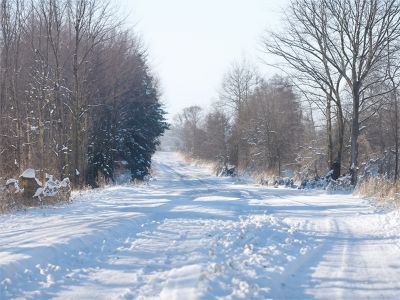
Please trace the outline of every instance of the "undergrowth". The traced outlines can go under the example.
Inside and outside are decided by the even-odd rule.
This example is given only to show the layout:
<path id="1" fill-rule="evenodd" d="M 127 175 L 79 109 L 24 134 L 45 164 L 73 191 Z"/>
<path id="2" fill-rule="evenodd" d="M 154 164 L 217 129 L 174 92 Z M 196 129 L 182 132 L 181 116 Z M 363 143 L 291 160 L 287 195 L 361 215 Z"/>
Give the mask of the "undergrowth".
<path id="1" fill-rule="evenodd" d="M 386 204 L 395 205 L 396 207 L 400 207 L 400 181 L 395 182 L 386 178 L 382 176 L 380 177 L 369 177 L 361 181 L 357 186 L 354 192 L 359 195 L 369 197 L 375 199 L 380 203 L 386 205 Z"/>

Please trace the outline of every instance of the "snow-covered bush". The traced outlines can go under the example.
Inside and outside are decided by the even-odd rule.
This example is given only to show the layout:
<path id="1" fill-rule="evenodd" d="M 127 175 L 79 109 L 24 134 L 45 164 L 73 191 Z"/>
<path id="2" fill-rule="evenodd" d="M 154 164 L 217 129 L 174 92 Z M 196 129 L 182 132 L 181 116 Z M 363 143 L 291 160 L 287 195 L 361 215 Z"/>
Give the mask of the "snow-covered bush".
<path id="1" fill-rule="evenodd" d="M 217 176 L 222 177 L 236 177 L 237 175 L 237 170 L 235 166 L 231 165 L 224 165 L 217 168 Z"/>
<path id="2" fill-rule="evenodd" d="M 319 177 L 311 179 L 307 178 L 302 180 L 299 189 L 321 189 L 326 190 L 330 192 L 350 192 L 354 190 L 354 186 L 351 185 L 351 176 L 344 176 L 340 177 L 336 180 L 334 180 L 329 176 L 330 172 L 324 177 Z"/>
<path id="3" fill-rule="evenodd" d="M 23 190 L 20 186 L 18 180 L 14 179 L 9 179 L 6 181 L 5 188 L 6 188 L 10 191 L 16 193 L 22 193 L 23 191 Z"/>
<path id="4" fill-rule="evenodd" d="M 21 205 L 21 201 L 17 200 L 21 198 L 21 189 L 19 188 L 18 181 L 14 180 L 7 180 L 6 184 L 1 186 L 0 187 L 0 213 L 4 213 L 12 210 L 17 208 Z"/>
<path id="5" fill-rule="evenodd" d="M 69 178 L 66 178 L 61 181 L 54 179 L 52 175 L 46 174 L 46 182 L 44 186 L 37 189 L 33 197 L 38 199 L 43 204 L 51 204 L 61 202 L 68 202 L 70 198 L 71 191 L 71 187 Z"/>
<path id="6" fill-rule="evenodd" d="M 330 192 L 351 192 L 354 190 L 354 186 L 351 183 L 351 177 L 350 175 L 346 175 L 346 176 L 339 177 L 337 180 L 329 179 L 328 185 L 326 186 L 326 190 Z"/>
<path id="7" fill-rule="evenodd" d="M 43 185 L 36 177 L 35 169 L 27 169 L 20 176 L 19 180 L 13 179 L 8 179 L 5 184 L 0 186 L 0 213 L 2 213 L 16 209 L 27 207 L 42 205 L 52 204 L 69 201 L 71 192 L 71 186 L 68 177 L 61 181 L 57 180 L 54 180 L 53 176 L 46 174 L 46 183 Z"/>
<path id="8" fill-rule="evenodd" d="M 19 185 L 22 189 L 22 194 L 23 196 L 26 200 L 27 204 L 31 201 L 35 193 L 38 188 L 42 187 L 42 182 L 36 177 L 36 173 L 34 169 L 26 169 L 20 176 L 18 182 Z M 36 203 L 32 203 L 32 205 L 34 204 Z"/>
<path id="9" fill-rule="evenodd" d="M 362 182 L 369 179 L 371 177 L 379 178 L 382 177 L 388 179 L 393 179 L 395 171 L 395 154 L 389 151 L 385 151 L 383 156 L 375 159 L 371 159 L 367 162 L 363 163 L 359 175 L 358 182 Z"/>
<path id="10" fill-rule="evenodd" d="M 329 179 L 328 179 L 325 177 L 316 177 L 314 178 L 305 178 L 301 180 L 301 183 L 299 187 L 301 189 L 326 189 L 329 183 Z"/>
<path id="11" fill-rule="evenodd" d="M 294 188 L 298 187 L 295 184 L 294 172 L 293 172 L 289 170 L 286 170 L 282 172 L 285 176 L 278 176 L 274 175 L 274 173 L 266 171 L 264 172 L 256 172 L 252 174 L 252 175 L 260 185 L 269 186 L 273 186 L 275 187 L 282 186 Z"/>
<path id="12" fill-rule="evenodd" d="M 273 177 L 272 180 L 268 180 L 267 183 L 268 185 L 268 182 L 271 182 L 273 186 L 277 187 L 278 186 L 293 187 L 291 188 L 295 187 L 293 178 L 287 177 Z"/>

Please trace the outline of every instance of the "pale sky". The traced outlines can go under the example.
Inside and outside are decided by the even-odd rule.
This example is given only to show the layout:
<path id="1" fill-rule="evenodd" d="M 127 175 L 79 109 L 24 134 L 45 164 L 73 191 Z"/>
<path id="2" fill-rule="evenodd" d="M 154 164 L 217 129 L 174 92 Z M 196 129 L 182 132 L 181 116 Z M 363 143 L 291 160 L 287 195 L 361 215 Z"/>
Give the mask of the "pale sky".
<path id="1" fill-rule="evenodd" d="M 163 94 L 162 98 L 171 117 L 185 107 L 192 105 L 198 105 L 206 107 L 218 97 L 218 90 L 221 84 L 223 75 L 234 61 L 239 61 L 244 58 L 258 65 L 263 73 L 270 77 L 275 71 L 269 67 L 263 66 L 259 58 L 267 58 L 261 51 L 261 38 L 266 29 L 279 29 L 281 13 L 289 0 L 118 0 L 119 5 L 124 13 L 129 13 L 127 20 L 128 25 L 135 25 L 136 30 L 143 39 L 149 51 L 151 65 L 160 79 Z"/>

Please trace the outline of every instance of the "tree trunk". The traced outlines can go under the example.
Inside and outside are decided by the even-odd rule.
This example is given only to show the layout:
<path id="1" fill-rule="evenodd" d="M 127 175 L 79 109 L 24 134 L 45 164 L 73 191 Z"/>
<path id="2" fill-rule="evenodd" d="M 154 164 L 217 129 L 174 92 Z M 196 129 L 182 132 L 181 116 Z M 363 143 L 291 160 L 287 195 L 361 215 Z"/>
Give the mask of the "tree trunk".
<path id="1" fill-rule="evenodd" d="M 331 99 L 329 95 L 327 98 L 326 116 L 327 126 L 327 158 L 328 168 L 331 168 L 333 163 L 333 147 L 332 128 L 331 108 Z"/>
<path id="2" fill-rule="evenodd" d="M 336 161 L 339 163 L 339 173 L 341 173 L 342 156 L 344 145 L 344 140 L 345 126 L 343 112 L 341 105 L 338 105 L 337 109 L 338 109 L 337 113 L 338 139 L 338 145 Z"/>
<path id="3" fill-rule="evenodd" d="M 281 177 L 281 158 L 279 154 L 278 159 L 278 176 Z"/>
<path id="4" fill-rule="evenodd" d="M 359 126 L 359 117 L 360 95 L 360 86 L 359 82 L 355 82 L 353 86 L 353 109 L 352 118 L 351 141 L 351 159 L 350 164 L 351 184 L 355 185 L 357 184 L 358 152 L 358 148 Z"/>
<path id="5" fill-rule="evenodd" d="M 394 100 L 395 118 L 394 130 L 395 142 L 395 172 L 394 177 L 395 183 L 398 179 L 398 175 L 399 155 L 399 123 L 398 112 L 397 93 L 397 89 L 394 89 L 394 93 L 393 91 L 394 96 Z"/>
<path id="6" fill-rule="evenodd" d="M 80 184 L 79 174 L 81 170 L 79 165 L 80 159 L 80 95 L 80 79 L 79 72 L 78 59 L 80 44 L 80 20 L 77 20 L 77 24 L 75 24 L 75 40 L 73 60 L 73 67 L 74 89 L 73 97 L 72 122 L 72 155 L 71 164 L 70 175 L 73 179 L 74 186 L 79 188 Z"/>

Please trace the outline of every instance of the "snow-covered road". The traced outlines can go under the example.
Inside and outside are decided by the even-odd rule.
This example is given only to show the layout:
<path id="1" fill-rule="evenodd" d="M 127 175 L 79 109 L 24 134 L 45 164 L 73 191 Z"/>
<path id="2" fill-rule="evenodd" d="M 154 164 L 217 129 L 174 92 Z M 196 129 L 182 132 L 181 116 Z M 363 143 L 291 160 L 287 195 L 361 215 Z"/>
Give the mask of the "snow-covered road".
<path id="1" fill-rule="evenodd" d="M 59 207 L 30 210 L 0 217 L 0 299 L 212 299 L 216 298 L 231 299 L 241 298 L 248 299 L 400 299 L 400 216 L 398 212 L 385 213 L 379 212 L 362 199 L 348 195 L 329 195 L 321 192 L 266 188 L 229 178 L 211 177 L 206 169 L 191 166 L 178 159 L 177 154 L 162 152 L 154 156 L 155 179 L 145 186 L 118 186 L 84 193 L 76 197 L 73 204 Z"/>

